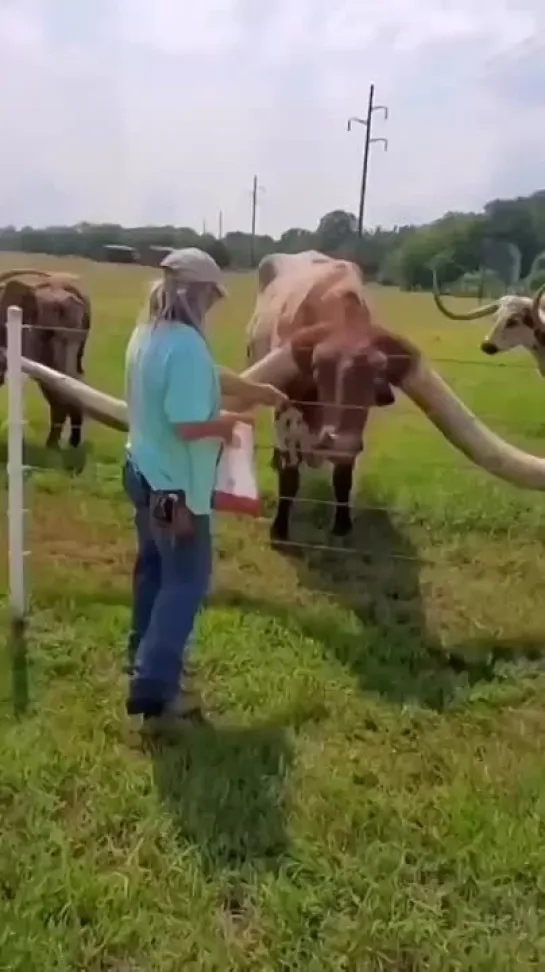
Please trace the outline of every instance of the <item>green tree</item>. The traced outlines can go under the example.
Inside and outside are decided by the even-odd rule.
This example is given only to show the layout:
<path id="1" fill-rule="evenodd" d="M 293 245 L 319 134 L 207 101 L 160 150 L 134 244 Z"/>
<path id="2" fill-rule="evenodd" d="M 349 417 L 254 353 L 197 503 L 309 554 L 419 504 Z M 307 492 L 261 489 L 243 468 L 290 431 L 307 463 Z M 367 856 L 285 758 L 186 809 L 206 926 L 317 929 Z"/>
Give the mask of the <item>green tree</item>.
<path id="1" fill-rule="evenodd" d="M 545 251 L 545 189 L 526 197 L 488 202 L 481 213 L 448 212 L 433 222 L 419 226 L 397 226 L 387 230 L 379 227 L 358 237 L 356 217 L 341 208 L 325 213 L 314 231 L 299 227 L 288 228 L 277 241 L 269 235 L 257 235 L 252 245 L 250 234 L 240 231 L 229 232 L 221 242 L 209 234 L 202 236 L 189 226 L 159 225 L 124 227 L 114 223 L 93 224 L 84 222 L 71 226 L 51 226 L 42 228 L 6 226 L 0 229 L 0 250 L 104 259 L 106 245 L 131 247 L 148 263 L 151 247 L 201 246 L 212 253 L 222 266 L 243 269 L 252 267 L 252 248 L 256 264 L 263 256 L 277 251 L 291 253 L 314 249 L 357 262 L 367 279 L 411 289 L 430 288 L 432 277 L 430 266 L 434 262 L 439 264 L 441 287 L 451 290 L 462 277 L 467 281 L 476 280 L 484 269 L 495 273 L 506 290 L 530 286 L 543 266 L 541 256 Z"/>
<path id="2" fill-rule="evenodd" d="M 343 210 L 335 210 L 323 216 L 316 231 L 316 248 L 326 253 L 335 253 L 343 246 L 349 245 L 356 233 L 357 221 L 354 215 Z"/>

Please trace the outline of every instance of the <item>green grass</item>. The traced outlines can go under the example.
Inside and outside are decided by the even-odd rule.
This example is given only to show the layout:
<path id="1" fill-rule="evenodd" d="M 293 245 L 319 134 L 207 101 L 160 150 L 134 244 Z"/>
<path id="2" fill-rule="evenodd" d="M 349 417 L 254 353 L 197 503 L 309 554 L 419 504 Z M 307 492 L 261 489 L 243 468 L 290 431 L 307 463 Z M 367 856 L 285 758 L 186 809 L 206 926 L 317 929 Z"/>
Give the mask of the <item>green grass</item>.
<path id="1" fill-rule="evenodd" d="M 258 972 L 527 970 L 545 967 L 545 679 L 542 662 L 545 639 L 544 499 L 502 484 L 471 468 L 403 398 L 373 417 L 360 470 L 357 505 L 361 508 L 349 551 L 314 550 L 284 556 L 268 548 L 266 524 L 221 517 L 217 525 L 215 590 L 198 632 L 200 680 L 215 728 L 191 733 L 178 744 L 146 753 L 125 724 L 123 668 L 133 544 L 129 509 L 119 489 L 122 437 L 89 423 L 87 463 L 80 475 L 52 462 L 42 449 L 48 412 L 37 390 L 28 389 L 28 462 L 37 467 L 28 480 L 31 614 L 27 656 L 5 654 L 0 685 L 0 970 L 150 972 L 254 970 Z M 430 297 L 377 291 L 375 298 L 391 328 L 409 334 L 430 356 L 461 396 L 509 440 L 545 453 L 544 385 L 522 354 L 486 366 L 478 350 L 483 326 L 450 324 L 437 316 Z M 145 289 L 145 271 L 74 262 L 88 280 L 96 311 L 87 357 L 87 379 L 107 391 L 121 393 L 124 346 Z M 218 359 L 239 367 L 243 361 L 243 331 L 254 298 L 252 280 L 239 275 L 230 280 L 231 296 L 214 324 Z M 303 503 L 293 524 L 296 541 L 329 545 L 327 506 Z M 308 474 L 305 497 L 329 498 L 328 482 L 321 474 Z M 269 512 L 275 481 L 261 452 L 261 483 Z M 266 443 L 269 419 L 263 416 L 259 438 Z"/>

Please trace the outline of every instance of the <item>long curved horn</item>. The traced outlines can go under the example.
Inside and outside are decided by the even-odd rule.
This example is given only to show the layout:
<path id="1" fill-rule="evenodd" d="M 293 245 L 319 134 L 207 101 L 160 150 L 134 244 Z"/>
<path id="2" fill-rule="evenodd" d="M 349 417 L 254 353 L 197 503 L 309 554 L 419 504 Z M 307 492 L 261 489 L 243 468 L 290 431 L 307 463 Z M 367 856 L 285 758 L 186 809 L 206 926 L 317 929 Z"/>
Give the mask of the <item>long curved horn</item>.
<path id="1" fill-rule="evenodd" d="M 438 282 L 436 266 L 432 268 L 433 278 L 433 296 L 437 307 L 445 316 L 453 320 L 474 320 L 489 316 L 497 311 L 499 306 L 499 302 L 494 301 L 481 307 L 476 308 L 472 311 L 464 313 L 457 313 L 449 309 L 444 302 L 441 295 Z"/>
<path id="2" fill-rule="evenodd" d="M 63 374 L 23 356 L 22 361 L 22 368 L 23 372 L 69 403 L 78 406 L 88 415 L 104 425 L 122 431 L 128 431 L 127 407 L 124 401 L 108 395 L 93 388 L 78 380 Z"/>
<path id="3" fill-rule="evenodd" d="M 400 384 L 401 389 L 426 415 L 448 440 L 474 463 L 500 479 L 511 482 L 520 487 L 536 490 L 545 490 L 545 459 L 523 451 L 507 443 L 478 420 L 423 358 L 419 358 L 414 366 Z"/>
<path id="4" fill-rule="evenodd" d="M 544 327 L 544 323 L 541 317 L 540 310 L 542 299 L 545 292 L 545 282 L 538 289 L 534 295 L 531 312 L 534 323 L 541 331 Z"/>
<path id="5" fill-rule="evenodd" d="M 498 478 L 532 490 L 545 490 L 545 459 L 522 451 L 506 442 L 481 423 L 423 358 L 417 357 L 414 365 L 400 383 L 401 389 L 426 415 L 441 433 L 458 449 L 476 464 Z M 75 379 L 64 375 L 23 357 L 23 371 L 33 378 L 70 402 L 79 406 L 91 417 L 109 427 L 123 431 L 128 429 L 127 407 L 124 401 L 102 393 Z M 266 357 L 243 372 L 242 376 L 254 381 L 270 383 L 282 388 L 298 371 L 290 349 L 283 347 L 269 353 Z"/>
<path id="6" fill-rule="evenodd" d="M 122 431 L 128 431 L 128 415 L 126 403 L 121 399 L 105 394 L 78 380 L 60 373 L 23 356 L 22 363 L 22 371 L 71 404 L 78 406 L 89 416 L 104 425 Z M 272 351 L 261 360 L 242 372 L 241 377 L 257 382 L 272 384 L 282 388 L 298 371 L 289 347 L 284 347 Z"/>
<path id="7" fill-rule="evenodd" d="M 270 384 L 282 389 L 298 374 L 298 369 L 291 350 L 289 346 L 284 346 L 271 351 L 259 361 L 253 364 L 241 373 L 241 377 L 256 382 Z"/>

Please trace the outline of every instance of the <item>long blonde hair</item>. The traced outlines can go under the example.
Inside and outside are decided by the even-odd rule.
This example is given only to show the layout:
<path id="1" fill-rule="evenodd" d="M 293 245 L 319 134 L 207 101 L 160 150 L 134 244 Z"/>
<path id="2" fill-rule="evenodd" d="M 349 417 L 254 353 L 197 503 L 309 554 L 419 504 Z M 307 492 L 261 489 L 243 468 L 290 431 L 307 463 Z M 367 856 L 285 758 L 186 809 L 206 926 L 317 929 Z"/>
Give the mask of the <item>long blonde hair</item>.
<path id="1" fill-rule="evenodd" d="M 141 313 L 139 321 L 145 321 L 154 326 L 161 322 L 178 322 L 192 325 L 200 331 L 204 331 L 206 312 L 209 306 L 210 288 L 209 283 L 190 283 L 180 280 L 176 273 L 166 269 L 162 277 L 152 282 L 146 304 Z"/>

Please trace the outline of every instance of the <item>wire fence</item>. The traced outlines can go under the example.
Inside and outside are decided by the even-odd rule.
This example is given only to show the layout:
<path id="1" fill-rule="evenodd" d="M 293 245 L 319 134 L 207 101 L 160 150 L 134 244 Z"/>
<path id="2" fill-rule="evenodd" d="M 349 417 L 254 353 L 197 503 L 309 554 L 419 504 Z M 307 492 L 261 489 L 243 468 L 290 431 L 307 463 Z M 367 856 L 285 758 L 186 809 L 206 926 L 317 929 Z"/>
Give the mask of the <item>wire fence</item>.
<path id="1" fill-rule="evenodd" d="M 9 597 L 12 626 L 12 637 L 17 641 L 23 638 L 28 609 L 28 599 L 24 560 L 27 556 L 25 483 L 29 474 L 45 468 L 25 461 L 25 430 L 28 426 L 24 405 L 24 387 L 27 377 L 23 371 L 24 326 L 20 309 L 12 306 L 9 310 L 7 325 L 7 363 L 8 417 L 6 423 L 8 434 L 8 456 L 7 467 L 8 489 Z M 334 554 L 365 557 L 373 552 L 351 546 L 343 539 L 337 544 L 280 539 L 275 541 L 277 547 Z M 433 364 L 467 368 L 515 369 L 535 373 L 535 366 L 510 361 L 506 364 L 447 356 L 432 356 Z M 315 496 L 288 496 L 275 493 L 275 501 L 288 500 L 297 506 L 312 507 L 323 510 L 339 507 L 336 500 Z M 350 507 L 353 514 L 392 514 L 391 505 L 371 502 L 361 506 L 351 502 Z M 118 466 L 112 462 L 93 462 L 93 473 L 102 481 L 113 475 L 119 476 Z M 427 470 L 452 468 L 452 464 L 426 456 L 422 458 Z M 272 440 L 256 441 L 254 447 L 256 453 L 272 453 L 276 443 Z M 389 559 L 423 563 L 422 557 L 388 551 Z M 484 415 L 480 416 L 500 426 L 509 426 L 505 415 Z M 312 411 L 313 403 L 292 401 L 290 405 Z M 422 434 L 423 427 L 404 428 L 404 434 Z M 534 427 L 536 437 L 545 433 L 541 426 L 537 415 Z M 350 410 L 368 412 L 369 406 L 350 405 Z M 404 413 L 415 415 L 413 404 Z M 74 333 L 72 328 L 57 328 L 56 330 Z M 314 403 L 316 408 L 327 407 L 328 403 Z M 269 522 L 264 516 L 255 518 L 262 523 Z M 317 452 L 316 458 L 324 460 L 323 453 Z M 399 417 L 400 407 L 399 402 L 395 411 Z M 68 468 L 59 464 L 59 471 Z M 74 472 L 83 471 L 75 467 Z"/>
<path id="2" fill-rule="evenodd" d="M 429 358 L 436 364 L 445 364 L 459 366 L 472 366 L 478 368 L 492 368 L 496 370 L 503 368 L 521 370 L 534 373 L 536 367 L 535 363 L 526 363 L 511 361 L 504 363 L 500 361 L 480 360 L 476 358 L 469 358 L 434 355 Z M 55 331 L 55 333 L 74 335 L 74 328 L 58 326 L 52 327 L 48 325 L 47 332 Z M 406 360 L 407 356 L 406 352 L 397 353 L 388 351 L 388 358 L 393 361 L 400 360 Z M 26 331 L 36 335 L 38 329 L 33 325 L 28 325 L 22 324 L 22 334 Z M 306 402 L 301 402 L 293 401 L 292 404 L 309 404 Z M 461 320 L 462 324 L 467 323 Z"/>

